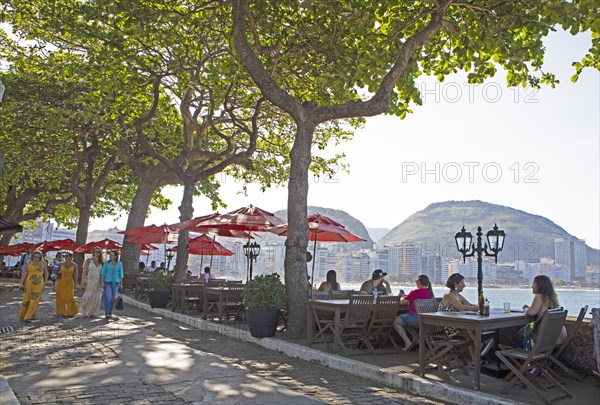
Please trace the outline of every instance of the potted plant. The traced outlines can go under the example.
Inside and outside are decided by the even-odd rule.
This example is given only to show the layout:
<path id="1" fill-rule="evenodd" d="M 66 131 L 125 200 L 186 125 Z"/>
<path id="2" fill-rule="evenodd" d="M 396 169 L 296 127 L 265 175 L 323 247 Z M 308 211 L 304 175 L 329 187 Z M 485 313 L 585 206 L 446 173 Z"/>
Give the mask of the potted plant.
<path id="1" fill-rule="evenodd" d="M 242 299 L 250 332 L 253 337 L 272 337 L 275 335 L 279 321 L 281 309 L 285 301 L 285 290 L 278 274 L 274 273 L 267 275 L 260 275 L 251 280 L 245 287 L 242 293 Z"/>
<path id="2" fill-rule="evenodd" d="M 167 271 L 163 269 L 158 269 L 148 274 L 148 297 L 149 303 L 152 308 L 166 308 L 169 299 L 170 293 L 167 285 L 168 275 Z"/>

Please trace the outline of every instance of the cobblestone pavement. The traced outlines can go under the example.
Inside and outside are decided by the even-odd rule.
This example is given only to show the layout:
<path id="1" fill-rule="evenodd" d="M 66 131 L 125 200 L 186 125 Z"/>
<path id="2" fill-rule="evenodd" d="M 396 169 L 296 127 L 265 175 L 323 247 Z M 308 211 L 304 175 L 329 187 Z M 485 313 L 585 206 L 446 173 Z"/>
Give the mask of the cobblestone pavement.
<path id="1" fill-rule="evenodd" d="M 17 320 L 21 294 L 17 291 L 0 292 L 0 327 L 14 327 L 14 332 L 0 333 L 0 374 L 6 377 L 19 401 L 24 404 L 96 404 L 119 403 L 140 404 L 154 403 L 243 404 L 299 404 L 324 403 L 347 404 L 439 404 L 443 402 L 413 395 L 361 378 L 315 364 L 287 357 L 275 352 L 214 333 L 201 331 L 130 306 L 115 314 L 119 319 L 109 322 L 101 318 L 60 318 L 54 315 L 54 293 L 46 289 L 36 320 L 30 324 L 22 324 Z"/>

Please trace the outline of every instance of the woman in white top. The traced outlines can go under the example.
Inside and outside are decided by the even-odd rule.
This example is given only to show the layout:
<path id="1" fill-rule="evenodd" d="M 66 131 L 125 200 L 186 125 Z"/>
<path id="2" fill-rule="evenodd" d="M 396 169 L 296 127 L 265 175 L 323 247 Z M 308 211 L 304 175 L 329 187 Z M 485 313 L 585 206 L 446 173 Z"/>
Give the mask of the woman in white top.
<path id="1" fill-rule="evenodd" d="M 82 282 L 85 288 L 85 291 L 81 301 L 80 310 L 85 316 L 94 317 L 99 309 L 103 292 L 103 286 L 100 282 L 100 269 L 102 268 L 104 261 L 101 249 L 102 248 L 96 247 L 93 251 L 92 257 L 86 260 L 83 267 L 83 275 Z"/>

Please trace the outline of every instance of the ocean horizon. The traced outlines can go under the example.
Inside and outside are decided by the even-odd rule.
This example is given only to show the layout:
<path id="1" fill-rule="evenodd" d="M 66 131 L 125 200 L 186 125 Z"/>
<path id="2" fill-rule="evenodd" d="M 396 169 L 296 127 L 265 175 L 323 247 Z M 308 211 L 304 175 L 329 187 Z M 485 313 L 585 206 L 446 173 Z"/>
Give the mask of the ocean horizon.
<path id="1" fill-rule="evenodd" d="M 556 289 L 557 294 L 560 305 L 568 311 L 568 316 L 578 316 L 580 310 L 583 306 L 588 305 L 588 310 L 586 314 L 586 318 L 591 318 L 591 308 L 600 308 L 600 289 Z M 510 302 L 512 309 L 522 309 L 523 305 L 530 305 L 533 300 L 533 294 L 530 288 L 519 288 L 513 287 L 509 288 L 503 287 L 489 288 L 483 287 L 484 296 L 490 301 L 490 308 L 502 308 L 504 302 Z M 461 294 L 471 303 L 477 304 L 477 287 L 466 287 Z M 396 296 L 402 288 L 407 294 L 416 287 L 415 286 L 391 285 L 392 293 Z M 445 287 L 433 287 L 434 294 L 437 298 L 443 296 L 449 289 Z M 342 289 L 352 289 L 359 290 L 361 285 L 341 283 Z"/>

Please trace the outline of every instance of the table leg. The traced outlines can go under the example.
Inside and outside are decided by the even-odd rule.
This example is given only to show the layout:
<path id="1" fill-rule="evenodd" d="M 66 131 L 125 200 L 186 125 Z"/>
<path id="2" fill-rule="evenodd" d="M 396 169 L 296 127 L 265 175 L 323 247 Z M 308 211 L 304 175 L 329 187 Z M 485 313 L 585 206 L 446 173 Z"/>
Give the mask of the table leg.
<path id="1" fill-rule="evenodd" d="M 474 346 L 474 353 L 475 357 L 474 362 L 474 380 L 473 385 L 475 390 L 479 390 L 480 388 L 481 359 L 481 355 L 482 344 L 481 339 L 482 333 L 480 328 L 476 328 L 473 332 Z"/>
<path id="2" fill-rule="evenodd" d="M 315 321 L 313 314 L 313 312 L 309 303 L 308 307 L 307 326 L 308 347 L 312 346 L 314 334 L 314 330 L 313 326 Z"/>
<path id="3" fill-rule="evenodd" d="M 425 343 L 425 333 L 427 333 L 423 330 L 425 329 L 422 325 L 419 329 L 419 373 L 422 378 L 424 376 L 425 364 L 425 354 L 426 350 Z"/>
<path id="4" fill-rule="evenodd" d="M 336 306 L 335 310 L 334 321 L 334 341 L 333 354 L 337 353 L 337 348 L 339 344 L 340 346 L 340 326 L 341 310 L 339 306 Z"/>
<path id="5" fill-rule="evenodd" d="M 223 321 L 223 317 L 225 302 L 225 298 L 226 292 L 222 291 L 220 291 L 219 294 L 219 321 L 221 322 Z"/>

